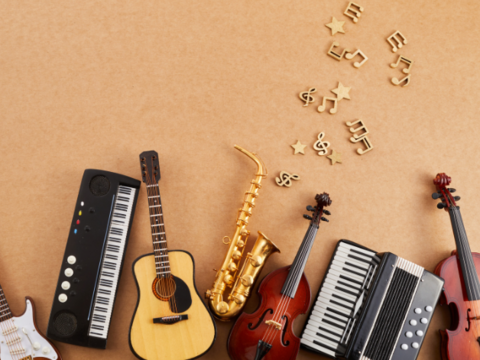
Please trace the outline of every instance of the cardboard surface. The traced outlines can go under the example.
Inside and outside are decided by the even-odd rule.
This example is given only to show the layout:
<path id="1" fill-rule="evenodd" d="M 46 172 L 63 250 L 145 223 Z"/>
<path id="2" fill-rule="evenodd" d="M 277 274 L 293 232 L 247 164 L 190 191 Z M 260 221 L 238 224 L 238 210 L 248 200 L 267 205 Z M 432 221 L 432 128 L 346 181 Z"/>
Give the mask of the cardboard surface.
<path id="1" fill-rule="evenodd" d="M 83 169 L 99 168 L 139 178 L 138 153 L 152 149 L 159 151 L 162 175 L 161 188 L 170 248 L 190 251 L 196 260 L 196 283 L 201 294 L 210 286 L 228 248 L 220 240 L 233 234 L 236 213 L 255 170 L 253 162 L 232 147 L 236 143 L 260 155 L 269 170 L 249 227 L 252 234 L 262 229 L 283 251 L 272 256 L 262 274 L 291 263 L 308 225 L 302 215 L 317 193 L 327 191 L 332 199 L 330 223 L 322 225 L 305 271 L 315 294 L 337 241 L 344 237 L 379 251 L 390 251 L 432 271 L 437 263 L 449 255 L 455 244 L 447 214 L 435 208 L 432 179 L 438 171 L 450 174 L 461 198 L 462 213 L 473 251 L 480 251 L 480 224 L 475 220 L 479 207 L 477 192 L 480 169 L 476 155 L 480 152 L 477 99 L 480 88 L 478 76 L 478 6 L 477 2 L 361 1 L 366 10 L 356 26 L 342 14 L 348 1 L 185 1 L 120 1 L 20 0 L 0 2 L 0 140 L 0 280 L 14 312 L 22 313 L 26 294 L 36 300 L 38 327 L 45 331 Z M 137 296 L 131 269 L 132 260 L 152 250 L 144 186 L 139 198 L 106 352 L 56 343 L 65 359 L 135 359 L 128 348 L 128 331 Z M 448 312 L 438 308 L 418 359 L 439 359 L 439 329 L 449 325 Z M 367 123 L 374 149 L 363 156 L 357 155 L 345 122 L 360 118 Z M 370 58 L 358 71 L 346 60 L 338 62 L 325 54 L 334 38 L 342 47 L 359 48 Z M 351 100 L 341 100 L 337 115 L 316 112 L 320 96 L 329 96 L 339 81 L 351 88 Z M 407 89 L 391 85 L 390 79 L 403 73 L 388 66 L 401 54 L 413 58 L 412 79 Z M 312 147 L 320 131 L 343 157 L 343 164 L 331 166 L 326 158 L 316 155 Z M 205 359 L 227 359 L 226 340 L 231 324 L 219 323 L 217 341 Z M 302 178 L 289 189 L 275 186 L 274 178 L 283 170 L 296 173 Z M 385 39 L 398 29 L 408 38 L 408 44 L 395 55 Z M 346 33 L 332 37 L 327 26 L 333 16 L 345 22 Z M 303 108 L 298 93 L 316 86 L 315 103 Z M 293 155 L 292 145 L 298 140 L 308 145 L 305 155 Z M 301 350 L 298 359 L 320 359 L 317 355 Z M 253 296 L 246 309 L 252 311 L 258 299 Z M 300 331 L 306 317 L 302 317 L 294 325 Z"/>

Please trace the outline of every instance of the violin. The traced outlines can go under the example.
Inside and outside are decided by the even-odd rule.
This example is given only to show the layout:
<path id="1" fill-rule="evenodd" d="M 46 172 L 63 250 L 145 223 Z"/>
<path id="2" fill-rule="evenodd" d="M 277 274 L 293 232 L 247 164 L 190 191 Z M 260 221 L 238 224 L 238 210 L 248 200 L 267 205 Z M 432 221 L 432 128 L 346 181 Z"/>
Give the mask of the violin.
<path id="1" fill-rule="evenodd" d="M 232 360 L 258 360 L 262 359 L 269 360 L 292 360 L 296 358 L 300 345 L 300 339 L 293 333 L 293 323 L 298 315 L 306 313 L 310 305 L 311 294 L 309 285 L 304 273 L 305 266 L 319 228 L 320 221 L 328 221 L 323 215 L 330 215 L 329 211 L 323 208 L 330 205 L 331 201 L 328 194 L 324 193 L 315 197 L 317 203 L 316 207 L 308 206 L 307 210 L 312 211 L 312 215 L 303 215 L 311 222 L 293 263 L 289 266 L 281 268 L 272 272 L 263 279 L 257 291 L 261 299 L 258 309 L 252 314 L 243 313 L 236 321 L 230 333 L 227 346 L 228 352 Z"/>
<path id="2" fill-rule="evenodd" d="M 471 252 L 466 232 L 460 212 L 460 208 L 457 204 L 461 197 L 452 195 L 456 190 L 452 188 L 447 188 L 451 182 L 451 178 L 442 173 L 437 175 L 434 181 L 437 191 L 432 195 L 433 199 L 442 199 L 436 206 L 440 209 L 444 209 L 449 213 L 455 239 L 456 247 L 451 256 L 439 263 L 434 272 L 445 280 L 444 289 L 441 303 L 449 305 L 452 321 L 450 329 L 440 331 L 442 340 L 441 353 L 443 360 L 461 360 L 480 359 L 480 284 L 479 280 L 480 260 L 480 254 Z"/>

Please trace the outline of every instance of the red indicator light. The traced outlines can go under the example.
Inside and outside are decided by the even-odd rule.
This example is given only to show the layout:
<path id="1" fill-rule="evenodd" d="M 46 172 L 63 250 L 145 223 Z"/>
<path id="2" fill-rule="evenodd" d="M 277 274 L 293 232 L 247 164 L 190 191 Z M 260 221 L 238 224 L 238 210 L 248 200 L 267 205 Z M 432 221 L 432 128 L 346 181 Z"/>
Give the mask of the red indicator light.
<path id="1" fill-rule="evenodd" d="M 77 220 L 76 224 L 78 224 L 76 225 L 80 224 L 80 220 Z"/>

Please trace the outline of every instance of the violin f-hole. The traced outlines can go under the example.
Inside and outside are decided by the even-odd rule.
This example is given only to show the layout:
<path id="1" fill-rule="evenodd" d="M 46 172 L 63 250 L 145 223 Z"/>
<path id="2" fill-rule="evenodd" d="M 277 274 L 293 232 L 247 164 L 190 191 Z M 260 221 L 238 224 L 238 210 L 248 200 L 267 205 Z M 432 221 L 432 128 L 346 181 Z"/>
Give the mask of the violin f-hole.
<path id="1" fill-rule="evenodd" d="M 291 343 L 290 342 L 289 340 L 285 341 L 285 334 L 287 329 L 288 323 L 288 318 L 285 314 L 283 317 L 282 315 L 282 320 L 285 319 L 285 323 L 282 330 L 281 343 L 282 341 L 283 346 L 287 346 Z"/>
<path id="2" fill-rule="evenodd" d="M 468 327 L 464 329 L 468 332 L 469 331 L 471 326 L 469 312 L 470 314 L 471 309 L 468 309 L 467 311 L 467 315 Z"/>
<path id="3" fill-rule="evenodd" d="M 270 309 L 265 310 L 261 317 L 259 319 L 256 325 L 252 326 L 253 324 L 254 323 L 249 323 L 248 325 L 248 329 L 250 330 L 254 330 L 262 323 L 264 318 L 268 313 L 273 314 L 273 310 L 269 308 Z"/>

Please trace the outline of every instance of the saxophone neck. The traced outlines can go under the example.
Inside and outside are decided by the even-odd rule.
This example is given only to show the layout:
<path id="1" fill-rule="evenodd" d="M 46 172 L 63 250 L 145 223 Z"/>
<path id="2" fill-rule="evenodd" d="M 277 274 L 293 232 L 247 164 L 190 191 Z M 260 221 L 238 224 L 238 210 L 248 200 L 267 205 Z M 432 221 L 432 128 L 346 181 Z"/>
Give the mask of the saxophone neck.
<path id="1" fill-rule="evenodd" d="M 238 145 L 234 145 L 235 149 L 236 149 L 243 153 L 253 160 L 257 165 L 257 171 L 256 176 L 260 176 L 264 179 L 268 174 L 267 169 L 265 165 L 261 159 L 254 153 L 252 153 Z"/>

